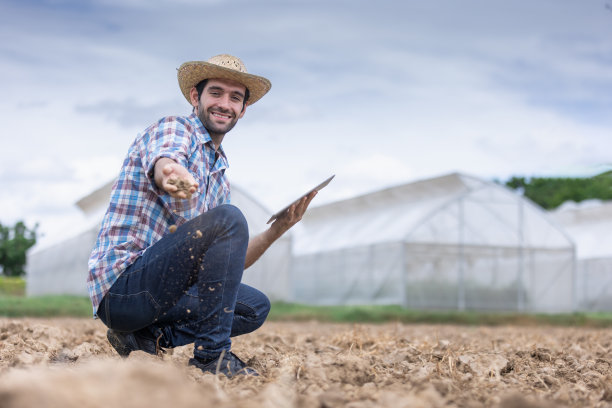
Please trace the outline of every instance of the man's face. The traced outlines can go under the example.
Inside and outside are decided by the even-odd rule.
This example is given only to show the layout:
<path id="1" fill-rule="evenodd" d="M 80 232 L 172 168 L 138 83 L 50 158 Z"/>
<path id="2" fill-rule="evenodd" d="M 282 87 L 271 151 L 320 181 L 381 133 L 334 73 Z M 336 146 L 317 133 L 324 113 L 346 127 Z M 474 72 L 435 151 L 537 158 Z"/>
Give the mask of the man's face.
<path id="1" fill-rule="evenodd" d="M 245 86 L 237 82 L 223 79 L 209 79 L 197 103 L 197 114 L 204 126 L 212 136 L 219 135 L 223 135 L 231 130 L 240 118 L 244 115 L 245 111 L 244 101 L 246 90 Z"/>

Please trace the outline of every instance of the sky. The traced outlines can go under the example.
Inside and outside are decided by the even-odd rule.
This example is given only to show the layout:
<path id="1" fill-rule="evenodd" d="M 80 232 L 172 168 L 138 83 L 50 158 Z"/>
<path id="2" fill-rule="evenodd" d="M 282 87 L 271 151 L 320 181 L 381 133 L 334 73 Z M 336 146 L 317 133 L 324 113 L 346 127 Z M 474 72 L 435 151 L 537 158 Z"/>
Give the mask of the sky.
<path id="1" fill-rule="evenodd" d="M 242 58 L 249 72 L 269 78 L 273 89 L 252 107 L 222 142 L 230 161 L 229 179 L 274 212 L 333 173 L 337 177 L 312 203 L 316 205 L 412 181 L 458 172 L 490 180 L 505 180 L 512 176 L 591 176 L 612 168 L 612 1 L 600 0 L 376 0 L 260 0 L 0 0 L 0 118 L 3 126 L 0 153 L 0 221 L 4 226 L 23 219 L 30 228 L 38 223 L 39 242 L 50 243 L 83 228 L 85 221 L 74 203 L 116 176 L 129 146 L 138 133 L 163 116 L 190 114 L 190 106 L 179 91 L 175 70 L 185 61 L 204 60 L 226 52 Z"/>

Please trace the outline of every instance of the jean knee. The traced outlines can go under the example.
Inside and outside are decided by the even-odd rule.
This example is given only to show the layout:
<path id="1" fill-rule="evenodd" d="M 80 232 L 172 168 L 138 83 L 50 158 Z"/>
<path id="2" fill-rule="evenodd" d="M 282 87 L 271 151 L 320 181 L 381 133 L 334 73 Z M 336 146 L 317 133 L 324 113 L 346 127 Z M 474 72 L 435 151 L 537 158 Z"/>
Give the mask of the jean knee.
<path id="1" fill-rule="evenodd" d="M 267 317 L 270 311 L 271 307 L 271 303 L 268 297 L 262 294 L 261 299 L 260 297 L 260 302 L 257 306 L 256 318 L 260 325 L 263 324 Z"/>
<path id="2" fill-rule="evenodd" d="M 239 335 L 252 332 L 262 326 L 266 319 L 270 311 L 271 307 L 270 301 L 266 295 L 258 291 L 256 299 L 252 297 L 248 300 L 237 300 L 235 311 L 235 320 L 232 329 L 232 336 Z"/>
<path id="3" fill-rule="evenodd" d="M 248 225 L 245 216 L 239 208 L 230 204 L 224 204 L 215 208 L 214 211 L 216 212 L 215 216 L 234 236 L 243 237 L 248 240 Z"/>

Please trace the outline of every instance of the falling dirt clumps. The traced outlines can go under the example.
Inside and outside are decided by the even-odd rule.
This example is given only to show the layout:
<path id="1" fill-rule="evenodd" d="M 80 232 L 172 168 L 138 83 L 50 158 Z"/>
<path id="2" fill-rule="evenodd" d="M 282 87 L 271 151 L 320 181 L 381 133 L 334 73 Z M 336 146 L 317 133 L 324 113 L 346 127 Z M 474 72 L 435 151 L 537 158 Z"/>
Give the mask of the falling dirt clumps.
<path id="1" fill-rule="evenodd" d="M 119 358 L 106 340 L 106 329 L 101 322 L 88 319 L 0 319 L 0 401 L 7 407 L 31 406 L 68 407 L 145 407 L 152 406 L 197 407 L 210 404 L 219 407 L 343 407 L 358 408 L 381 407 L 475 407 L 517 408 L 578 407 L 612 407 L 612 329 L 540 327 L 478 327 L 388 324 L 368 325 L 268 322 L 256 332 L 233 339 L 233 351 L 259 371 L 260 377 L 239 377 L 231 379 L 202 372 L 186 365 L 192 354 L 192 345 L 169 350 L 161 358 L 135 351 L 126 359 Z"/>

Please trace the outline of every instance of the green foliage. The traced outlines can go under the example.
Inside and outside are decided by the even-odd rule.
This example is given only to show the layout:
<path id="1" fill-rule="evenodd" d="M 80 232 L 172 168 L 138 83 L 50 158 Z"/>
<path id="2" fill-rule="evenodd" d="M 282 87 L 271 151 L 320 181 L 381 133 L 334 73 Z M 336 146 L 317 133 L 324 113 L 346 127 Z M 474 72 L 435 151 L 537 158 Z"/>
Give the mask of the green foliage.
<path id="1" fill-rule="evenodd" d="M 580 202 L 584 200 L 591 199 L 612 200 L 612 170 L 589 178 L 557 178 L 535 177 L 531 178 L 519 177 L 513 177 L 506 181 L 505 185 L 510 188 L 522 191 L 525 196 L 545 209 L 554 209 L 566 201 L 570 201 Z"/>
<path id="2" fill-rule="evenodd" d="M 25 293 L 25 285 L 26 283 L 24 279 L 20 277 L 8 277 L 0 276 L 0 296 L 4 295 L 19 296 L 23 296 Z"/>
<path id="3" fill-rule="evenodd" d="M 502 325 L 515 325 L 520 326 L 539 325 L 598 327 L 612 327 L 612 313 L 574 313 L 552 314 L 536 314 L 443 310 L 423 310 L 409 309 L 396 305 L 364 305 L 342 306 L 314 306 L 281 302 L 273 303 L 268 319 L 275 321 L 314 321 L 345 323 L 372 323 L 399 322 L 407 324 L 450 324 L 495 326 Z"/>
<path id="4" fill-rule="evenodd" d="M 612 327 L 612 312 L 604 313 L 530 314 L 443 310 L 422 310 L 408 309 L 398 305 L 315 306 L 281 302 L 274 302 L 268 318 L 273 321 L 312 321 L 343 323 L 372 323 L 399 322 L 407 324 L 450 324 L 495 326 L 500 325 L 515 325 L 519 326 L 534 325 L 574 326 L 583 327 Z M 0 295 L 0 316 L 9 317 L 47 317 L 66 316 L 91 318 L 93 314 L 89 297 L 62 295 L 29 297 Z"/>
<path id="5" fill-rule="evenodd" d="M 63 295 L 64 296 L 53 296 L 48 296 L 25 297 L 21 296 L 0 296 L 0 316 L 11 317 L 92 317 L 92 311 L 91 302 L 88 297 Z"/>
<path id="6" fill-rule="evenodd" d="M 22 221 L 18 221 L 13 228 L 0 224 L 0 266 L 2 270 L 2 274 L 6 276 L 22 276 L 25 274 L 26 256 L 27 250 L 36 244 L 36 232 L 37 226 L 32 230 L 28 228 Z"/>

